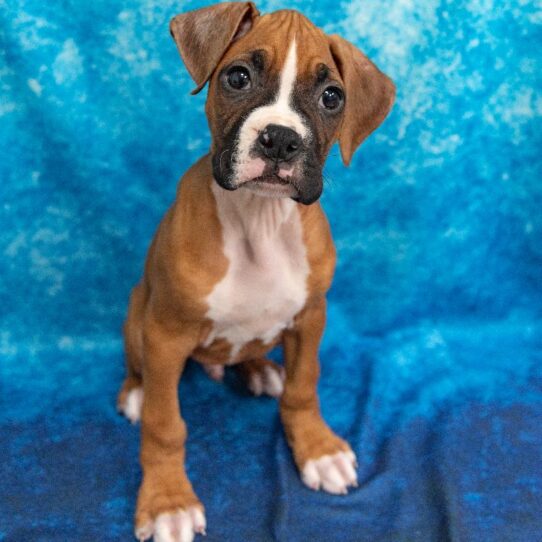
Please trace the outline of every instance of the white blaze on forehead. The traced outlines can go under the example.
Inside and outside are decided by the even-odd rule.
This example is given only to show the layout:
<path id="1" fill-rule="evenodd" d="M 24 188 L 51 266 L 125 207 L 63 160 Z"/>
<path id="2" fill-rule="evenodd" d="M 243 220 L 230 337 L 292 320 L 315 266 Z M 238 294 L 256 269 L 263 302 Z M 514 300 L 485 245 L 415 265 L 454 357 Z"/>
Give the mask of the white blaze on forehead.
<path id="1" fill-rule="evenodd" d="M 297 47 L 295 37 L 288 51 L 281 75 L 278 96 L 275 103 L 270 108 L 267 112 L 272 116 L 278 112 L 284 125 L 297 131 L 304 138 L 306 129 L 300 117 L 291 107 L 291 98 L 297 74 Z"/>
<path id="2" fill-rule="evenodd" d="M 288 50 L 280 75 L 280 82 L 278 92 L 275 99 L 271 104 L 259 107 L 252 111 L 245 121 L 240 129 L 234 158 L 235 162 L 235 178 L 238 183 L 254 178 L 247 173 L 252 169 L 252 163 L 255 159 L 250 158 L 250 151 L 261 131 L 270 124 L 276 124 L 293 129 L 304 139 L 310 135 L 301 115 L 293 109 L 291 104 L 293 91 L 297 77 L 297 44 L 294 38 Z"/>

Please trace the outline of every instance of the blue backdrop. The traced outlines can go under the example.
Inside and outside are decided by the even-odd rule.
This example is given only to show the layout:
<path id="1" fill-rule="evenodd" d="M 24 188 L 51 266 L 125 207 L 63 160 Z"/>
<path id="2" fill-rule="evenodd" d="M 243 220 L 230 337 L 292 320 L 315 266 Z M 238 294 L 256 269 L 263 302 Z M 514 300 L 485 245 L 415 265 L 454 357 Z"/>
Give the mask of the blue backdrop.
<path id="1" fill-rule="evenodd" d="M 359 457 L 361 486 L 344 498 L 315 493 L 301 486 L 285 444 L 273 399 L 251 398 L 232 374 L 223 386 L 208 380 L 199 366 L 190 365 L 179 389 L 189 432 L 187 468 L 208 513 L 208 541 L 349 541 L 354 542 L 539 541 L 542 530 L 542 58 L 542 8 L 538 0 L 308 0 L 285 3 L 269 0 L 257 4 L 262 12 L 295 6 L 328 32 L 338 32 L 364 50 L 398 85 L 397 103 L 386 123 L 360 148 L 349 170 L 341 165 L 336 147 L 328 160 L 324 201 L 338 247 L 339 263 L 329 302 L 329 321 L 322 350 L 321 402 L 324 414 L 334 429 L 349 439 Z M 130 289 L 141 273 L 145 252 L 158 221 L 173 198 L 178 177 L 208 148 L 209 136 L 203 111 L 205 95 L 188 96 L 193 87 L 168 32 L 168 20 L 179 11 L 200 7 L 204 2 L 102 0 L 84 1 L 0 0 L 0 451 L 0 539 L 8 542 L 130 540 L 138 480 L 138 430 L 115 414 L 115 395 L 124 371 L 120 330 Z"/>

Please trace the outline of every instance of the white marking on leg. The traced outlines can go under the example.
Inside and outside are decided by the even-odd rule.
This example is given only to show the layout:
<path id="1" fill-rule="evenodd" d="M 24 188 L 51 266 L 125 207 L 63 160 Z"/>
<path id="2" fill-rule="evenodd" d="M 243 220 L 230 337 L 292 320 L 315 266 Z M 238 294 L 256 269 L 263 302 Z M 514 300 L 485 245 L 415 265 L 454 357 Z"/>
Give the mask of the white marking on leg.
<path id="1" fill-rule="evenodd" d="M 264 367 L 264 393 L 272 397 L 281 397 L 283 390 L 283 378 L 279 370 L 272 366 L 268 365 Z"/>
<path id="2" fill-rule="evenodd" d="M 195 532 L 201 534 L 206 535 L 206 519 L 204 514 L 202 510 L 198 507 L 190 507 L 189 512 L 191 516 L 193 527 Z"/>
<path id="3" fill-rule="evenodd" d="M 141 542 L 143 542 L 151 538 L 153 534 L 153 524 L 154 523 L 150 522 L 141 527 L 137 528 L 135 532 L 135 535 L 137 539 Z"/>
<path id="4" fill-rule="evenodd" d="M 350 451 L 348 452 L 339 452 L 333 455 L 325 455 L 317 459 L 307 461 L 301 472 L 301 476 L 304 483 L 310 488 L 314 490 L 322 489 L 333 494 L 347 494 L 349 486 L 357 487 L 357 475 L 355 470 L 356 460 L 354 453 Z"/>
<path id="5" fill-rule="evenodd" d="M 277 398 L 282 395 L 284 384 L 283 386 L 284 375 L 281 367 L 270 365 L 264 365 L 261 369 L 255 370 L 249 373 L 248 380 L 248 388 L 255 396 L 259 396 L 263 394 Z"/>
<path id="6" fill-rule="evenodd" d="M 184 510 L 177 510 L 176 512 L 164 513 L 158 515 L 154 522 L 150 522 L 143 526 L 137 529 L 135 534 L 136 538 L 142 542 L 153 537 L 154 542 L 192 542 L 196 534 L 200 534 L 205 535 L 206 525 L 206 521 L 205 516 L 201 508 L 197 506 L 192 506 Z"/>
<path id="7" fill-rule="evenodd" d="M 258 371 L 251 374 L 249 378 L 248 386 L 253 395 L 258 396 L 262 395 L 263 389 L 262 374 Z"/>
<path id="8" fill-rule="evenodd" d="M 160 514 L 157 518 L 155 523 L 154 538 L 154 542 L 174 542 L 174 534 L 176 530 L 175 521 L 175 514 Z"/>
<path id="9" fill-rule="evenodd" d="M 268 105 L 257 108 L 248 116 L 240 129 L 234 159 L 234 176 L 238 185 L 259 175 L 252 175 L 253 171 L 260 171 L 263 161 L 259 158 L 250 158 L 250 151 L 260 132 L 269 124 L 276 124 L 293 129 L 305 140 L 310 134 L 302 118 L 291 106 L 291 99 L 297 75 L 297 47 L 295 37 L 288 51 L 281 73 L 278 93 L 275 101 Z"/>
<path id="10" fill-rule="evenodd" d="M 144 395 L 142 387 L 136 387 L 129 391 L 123 404 L 120 405 L 120 410 L 123 415 L 133 424 L 137 423 L 140 420 L 143 402 Z"/>
<path id="11" fill-rule="evenodd" d="M 192 519 L 190 513 L 186 511 L 181 511 L 176 514 L 176 527 L 178 532 L 178 536 L 177 540 L 181 542 L 192 542 L 195 534 L 194 527 L 192 523 Z M 176 540 L 173 542 L 177 542 Z"/>
<path id="12" fill-rule="evenodd" d="M 305 465 L 302 470 L 301 474 L 302 480 L 308 487 L 314 490 L 318 490 L 320 487 L 320 477 L 314 460 L 309 460 Z"/>
<path id="13" fill-rule="evenodd" d="M 346 454 L 342 453 L 333 456 L 333 460 L 335 464 L 338 468 L 342 476 L 343 480 L 346 480 L 348 485 L 357 486 L 357 475 L 354 467 L 355 461 L 355 457 L 352 453 Z"/>
<path id="14" fill-rule="evenodd" d="M 223 365 L 212 365 L 203 365 L 204 370 L 210 378 L 218 382 L 220 382 L 224 379 L 225 369 Z"/>

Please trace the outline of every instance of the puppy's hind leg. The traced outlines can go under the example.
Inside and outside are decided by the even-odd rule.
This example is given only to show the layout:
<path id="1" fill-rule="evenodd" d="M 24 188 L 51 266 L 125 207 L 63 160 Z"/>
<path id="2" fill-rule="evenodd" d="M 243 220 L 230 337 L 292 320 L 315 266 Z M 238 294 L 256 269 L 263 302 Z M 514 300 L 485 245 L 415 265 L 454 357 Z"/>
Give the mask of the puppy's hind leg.
<path id="1" fill-rule="evenodd" d="M 251 392 L 254 396 L 266 395 L 277 398 L 281 396 L 283 391 L 285 374 L 283 367 L 268 359 L 264 358 L 259 358 L 239 363 L 236 367 Z"/>
<path id="2" fill-rule="evenodd" d="M 284 368 L 271 360 L 264 358 L 256 358 L 251 360 L 238 363 L 233 367 L 235 368 L 250 391 L 254 396 L 266 395 L 277 398 L 282 394 L 285 375 Z M 208 376 L 215 381 L 220 382 L 224 381 L 225 369 L 225 365 L 210 365 L 204 364 L 203 367 Z"/>
<path id="3" fill-rule="evenodd" d="M 142 284 L 138 284 L 133 290 L 131 295 L 127 317 L 124 327 L 124 338 L 126 369 L 126 376 L 118 395 L 117 402 L 117 408 L 132 424 L 140 421 L 143 401 L 142 370 L 143 345 L 142 338 L 142 322 L 147 295 Z"/>
<path id="4" fill-rule="evenodd" d="M 211 379 L 215 381 L 220 382 L 224 379 L 225 369 L 224 365 L 218 364 L 219 365 L 213 364 L 214 365 L 203 364 L 203 368 L 206 373 Z"/>

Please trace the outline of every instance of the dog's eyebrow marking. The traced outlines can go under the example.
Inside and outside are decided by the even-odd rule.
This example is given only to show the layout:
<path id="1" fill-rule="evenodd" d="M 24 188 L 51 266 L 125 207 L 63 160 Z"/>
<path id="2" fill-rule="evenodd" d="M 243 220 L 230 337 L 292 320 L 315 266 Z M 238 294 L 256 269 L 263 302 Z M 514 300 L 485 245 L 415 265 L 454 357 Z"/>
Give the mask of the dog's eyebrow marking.
<path id="1" fill-rule="evenodd" d="M 317 84 L 323 82 L 328 78 L 330 71 L 329 67 L 324 64 L 319 64 L 317 68 Z"/>
<path id="2" fill-rule="evenodd" d="M 255 68 L 259 71 L 263 71 L 264 67 L 264 54 L 262 50 L 257 50 L 251 53 L 252 61 L 252 62 Z"/>

